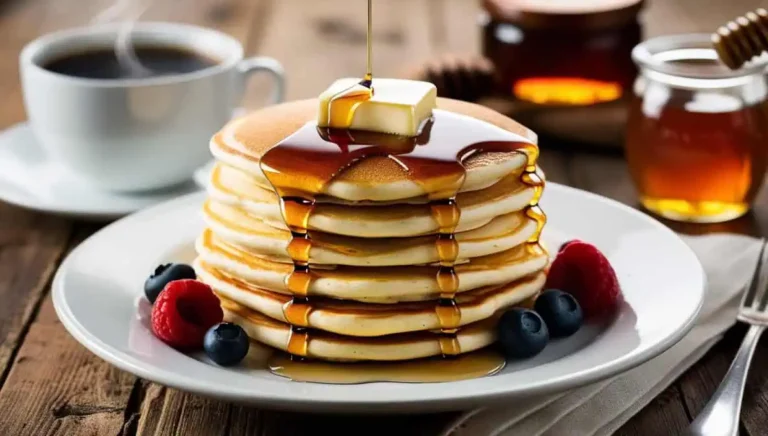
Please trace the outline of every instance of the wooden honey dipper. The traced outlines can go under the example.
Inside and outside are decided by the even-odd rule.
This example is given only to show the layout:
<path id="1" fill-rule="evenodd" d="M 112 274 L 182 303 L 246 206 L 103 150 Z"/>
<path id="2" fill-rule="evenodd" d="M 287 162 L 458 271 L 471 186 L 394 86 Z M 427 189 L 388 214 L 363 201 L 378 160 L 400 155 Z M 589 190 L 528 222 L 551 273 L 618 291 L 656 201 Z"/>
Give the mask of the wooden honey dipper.
<path id="1" fill-rule="evenodd" d="M 720 27 L 712 36 L 712 42 L 721 61 L 728 67 L 735 70 L 753 58 L 768 50 L 768 11 L 762 7 L 757 9 L 735 19 Z"/>

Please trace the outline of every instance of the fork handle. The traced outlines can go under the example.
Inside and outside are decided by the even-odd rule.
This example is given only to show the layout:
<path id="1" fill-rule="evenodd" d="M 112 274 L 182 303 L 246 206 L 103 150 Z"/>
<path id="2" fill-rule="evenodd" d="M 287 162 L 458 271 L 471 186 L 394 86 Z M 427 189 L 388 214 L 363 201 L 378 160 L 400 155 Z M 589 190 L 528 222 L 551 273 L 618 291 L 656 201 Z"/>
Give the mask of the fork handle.
<path id="1" fill-rule="evenodd" d="M 752 325 L 748 331 L 725 377 L 710 400 L 688 429 L 687 435 L 706 436 L 736 436 L 738 433 L 741 404 L 749 367 L 752 357 L 765 326 Z"/>

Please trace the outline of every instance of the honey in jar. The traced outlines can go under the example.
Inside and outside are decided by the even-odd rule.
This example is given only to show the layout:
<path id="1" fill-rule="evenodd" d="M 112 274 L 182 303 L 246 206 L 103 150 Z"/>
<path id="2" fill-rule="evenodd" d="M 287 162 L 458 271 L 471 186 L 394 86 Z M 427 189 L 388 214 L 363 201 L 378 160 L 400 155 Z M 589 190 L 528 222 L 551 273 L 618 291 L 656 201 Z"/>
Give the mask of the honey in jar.
<path id="1" fill-rule="evenodd" d="M 768 151 L 768 104 L 766 100 L 765 60 L 737 70 L 730 70 L 719 61 L 708 35 L 693 34 L 661 37 L 649 40 L 634 49 L 633 57 L 640 67 L 640 73 L 635 84 L 626 133 L 626 156 L 642 205 L 652 212 L 669 219 L 693 222 L 721 222 L 736 218 L 747 212 L 763 182 Z"/>
<path id="2" fill-rule="evenodd" d="M 483 54 L 493 62 L 501 77 L 501 93 L 510 94 L 516 99 L 540 105 L 582 106 L 619 100 L 630 89 L 638 71 L 631 58 L 631 50 L 641 41 L 641 28 L 638 17 L 643 2 L 638 0 L 483 0 L 484 12 L 481 18 L 483 30 Z"/>

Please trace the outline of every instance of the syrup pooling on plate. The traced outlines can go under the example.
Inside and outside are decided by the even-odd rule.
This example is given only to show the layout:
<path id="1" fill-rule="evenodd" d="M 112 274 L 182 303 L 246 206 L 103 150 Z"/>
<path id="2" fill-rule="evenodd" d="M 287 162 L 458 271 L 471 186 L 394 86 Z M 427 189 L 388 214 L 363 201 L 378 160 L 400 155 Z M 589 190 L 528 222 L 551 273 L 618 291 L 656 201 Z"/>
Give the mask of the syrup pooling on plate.
<path id="1" fill-rule="evenodd" d="M 491 350 L 481 350 L 459 356 L 454 359 L 431 358 L 397 362 L 382 362 L 348 363 L 315 361 L 295 362 L 283 353 L 276 354 L 269 362 L 269 368 L 274 373 L 297 381 L 342 384 L 352 384 L 378 382 L 423 383 L 456 381 L 492 375 L 501 370 L 506 365 L 502 355 Z"/>
<path id="2" fill-rule="evenodd" d="M 428 199 L 433 218 L 438 226 L 435 244 L 440 266 L 435 278 L 440 294 L 435 306 L 435 312 L 440 322 L 442 334 L 436 336 L 443 355 L 461 354 L 461 347 L 455 337 L 456 330 L 461 324 L 461 312 L 454 300 L 460 283 L 453 267 L 459 254 L 454 232 L 462 215 L 455 200 L 466 178 L 465 162 L 474 154 L 489 152 L 518 152 L 525 155 L 527 161 L 521 181 L 537 190 L 525 214 L 537 221 L 539 231 L 547 219 L 537 206 L 545 182 L 536 174 L 537 145 L 519 141 L 485 141 L 489 134 L 481 129 L 474 130 L 469 139 L 457 131 L 467 128 L 462 122 L 466 116 L 435 109 L 432 118 L 425 122 L 418 137 L 404 137 L 373 132 L 318 127 L 314 122 L 307 123 L 296 132 L 270 149 L 262 156 L 260 164 L 265 175 L 280 197 L 282 215 L 292 234 L 288 252 L 294 264 L 293 271 L 286 277 L 285 285 L 294 298 L 284 306 L 284 314 L 295 330 L 305 328 L 311 309 L 311 288 L 314 275 L 310 259 L 312 239 L 308 230 L 316 199 L 339 174 L 361 160 L 377 156 L 382 156 L 396 161 L 411 181 L 419 185 Z M 311 340 L 311 331 L 301 330 L 290 335 L 291 352 L 301 357 L 307 357 L 308 344 Z M 538 246 L 538 231 L 528 242 Z"/>

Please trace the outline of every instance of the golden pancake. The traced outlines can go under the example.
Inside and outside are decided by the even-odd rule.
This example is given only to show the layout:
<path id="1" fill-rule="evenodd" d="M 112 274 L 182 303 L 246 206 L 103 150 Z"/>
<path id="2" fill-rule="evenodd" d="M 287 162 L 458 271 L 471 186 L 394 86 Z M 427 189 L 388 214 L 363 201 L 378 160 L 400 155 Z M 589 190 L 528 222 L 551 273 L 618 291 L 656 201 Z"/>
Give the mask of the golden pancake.
<path id="1" fill-rule="evenodd" d="M 387 303 L 431 300 L 439 298 L 440 290 L 435 278 L 439 269 L 437 265 L 420 265 L 385 267 L 327 266 L 318 265 L 312 269 L 313 279 L 308 290 L 309 295 L 368 302 Z M 293 266 L 255 256 L 233 245 L 223 241 L 207 228 L 197 241 L 196 247 L 200 260 L 224 272 L 228 275 L 251 283 L 258 287 L 287 295 L 291 295 L 285 283 L 286 278 L 293 270 Z M 548 265 L 549 259 L 546 251 L 537 244 L 526 243 L 499 253 L 470 259 L 454 268 L 459 281 L 458 294 L 487 286 L 496 286 L 511 282 L 543 270 Z"/>
<path id="2" fill-rule="evenodd" d="M 547 218 L 537 205 L 545 184 L 544 174 L 537 166 L 536 134 L 490 108 L 438 97 L 437 107 L 414 138 L 377 133 L 386 127 L 370 127 L 371 131 L 317 128 L 318 100 L 310 99 L 270 107 L 229 122 L 210 140 L 210 150 L 217 160 L 208 185 L 208 199 L 201 210 L 206 226 L 195 243 L 197 278 L 210 285 L 219 298 L 227 320 L 241 325 L 252 339 L 297 357 L 334 362 L 391 362 L 470 353 L 496 341 L 496 320 L 508 307 L 530 306 L 544 285 L 550 257 L 537 238 Z M 373 124 L 391 125 L 390 120 L 371 114 Z"/>
<path id="3" fill-rule="evenodd" d="M 379 239 L 347 237 L 312 231 L 310 235 L 313 242 L 308 259 L 312 264 L 366 266 L 388 266 L 426 264 L 440 261 L 434 235 L 416 237 Z M 206 223 L 219 238 L 256 256 L 284 263 L 293 263 L 287 252 L 291 236 L 290 230 L 273 228 L 258 217 L 234 206 L 209 200 L 203 206 L 203 215 Z M 524 212 L 514 212 L 495 218 L 485 225 L 476 229 L 456 234 L 455 238 L 458 244 L 458 261 L 483 256 L 507 250 L 525 242 L 536 233 L 537 225 L 535 220 L 526 216 Z"/>
<path id="4" fill-rule="evenodd" d="M 392 304 L 371 304 L 325 298 L 314 298 L 308 305 L 307 325 L 302 326 L 349 336 L 370 337 L 425 330 L 434 330 L 442 328 L 436 311 L 436 302 L 432 301 Z M 500 310 L 522 302 L 538 294 L 544 283 L 544 274 L 538 273 L 514 282 L 495 287 L 486 287 L 459 294 L 455 300 L 460 313 L 459 327 L 491 317 Z M 195 265 L 199 278 L 213 288 L 218 295 L 281 322 L 289 323 L 284 308 L 292 301 L 290 296 L 265 290 L 245 281 L 228 275 L 199 260 Z"/>
<path id="5" fill-rule="evenodd" d="M 322 331 L 309 329 L 307 333 L 307 358 L 334 361 L 400 361 L 442 355 L 440 340 L 444 337 L 438 332 L 424 331 L 368 338 L 350 337 Z M 292 329 L 290 325 L 276 321 L 258 312 L 222 297 L 221 302 L 225 320 L 241 325 L 250 338 L 279 350 L 287 351 Z M 495 319 L 491 318 L 466 326 L 456 332 L 456 340 L 461 353 L 467 353 L 488 346 L 496 340 L 496 332 Z"/>
<path id="6" fill-rule="evenodd" d="M 263 173 L 259 163 L 260 157 L 274 145 L 287 138 L 307 123 L 315 121 L 318 104 L 316 99 L 308 99 L 269 107 L 232 121 L 211 139 L 210 150 L 218 160 L 239 168 L 253 175 L 261 187 L 272 189 Z M 407 199 L 424 195 L 423 185 L 413 181 L 405 169 L 395 161 L 385 156 L 370 156 L 345 169 L 325 187 L 324 194 L 349 201 L 387 201 Z M 537 139 L 535 134 L 520 124 L 492 110 L 476 104 L 441 98 L 437 100 L 438 110 L 466 115 L 466 129 L 483 128 L 488 131 L 486 140 L 514 140 L 535 144 Z M 526 159 L 522 152 L 489 152 L 475 153 L 463 162 L 467 172 L 461 192 L 475 191 L 489 186 L 506 176 L 525 167 Z"/>
<path id="7" fill-rule="evenodd" d="M 428 205 L 420 202 L 413 204 L 365 205 L 352 205 L 317 203 L 308 223 L 310 229 L 336 234 L 366 238 L 406 237 L 437 233 L 439 227 Z M 529 204 L 535 193 L 534 189 L 521 183 L 516 172 L 487 188 L 469 193 L 462 193 L 457 196 L 456 201 L 461 213 L 456 232 L 462 232 L 486 225 L 495 217 L 522 210 Z M 281 214 L 278 196 L 273 192 L 259 187 L 251 176 L 235 168 L 219 164 L 214 169 L 208 189 L 209 197 L 219 202 L 241 207 L 271 226 L 287 230 Z"/>

